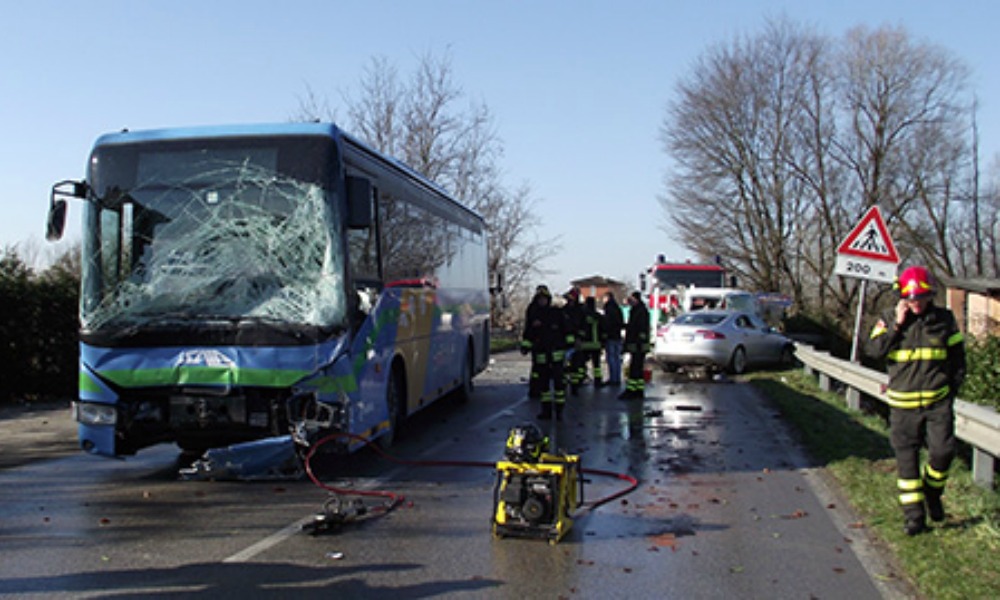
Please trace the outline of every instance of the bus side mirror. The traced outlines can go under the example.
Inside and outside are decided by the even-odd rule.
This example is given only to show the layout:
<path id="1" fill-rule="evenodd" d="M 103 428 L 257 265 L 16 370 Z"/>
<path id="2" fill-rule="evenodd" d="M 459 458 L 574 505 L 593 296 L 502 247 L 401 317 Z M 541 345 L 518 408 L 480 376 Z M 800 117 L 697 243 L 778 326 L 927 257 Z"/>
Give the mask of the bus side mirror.
<path id="1" fill-rule="evenodd" d="M 373 219 L 372 208 L 372 186 L 369 180 L 361 177 L 347 176 L 346 180 L 347 204 L 348 215 L 347 224 L 349 229 L 362 229 L 370 227 Z"/>
<path id="2" fill-rule="evenodd" d="M 65 200 L 60 199 L 51 201 L 47 222 L 46 240 L 51 242 L 58 241 L 62 237 L 65 226 L 67 208 L 67 204 Z"/>
<path id="3" fill-rule="evenodd" d="M 86 197 L 87 185 L 84 181 L 73 181 L 67 180 L 55 184 L 52 188 L 50 198 L 50 206 L 47 220 L 46 237 L 47 241 L 53 242 L 61 239 L 64 232 L 67 209 L 66 197 L 78 198 L 82 199 Z"/>

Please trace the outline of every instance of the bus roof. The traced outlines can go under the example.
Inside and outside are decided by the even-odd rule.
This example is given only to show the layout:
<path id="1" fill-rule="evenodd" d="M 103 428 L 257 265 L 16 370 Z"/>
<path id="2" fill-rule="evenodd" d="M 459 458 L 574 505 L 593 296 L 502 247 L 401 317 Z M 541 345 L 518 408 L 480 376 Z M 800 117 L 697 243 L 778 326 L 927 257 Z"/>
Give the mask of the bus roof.
<path id="1" fill-rule="evenodd" d="M 97 139 L 95 145 L 103 145 L 199 138 L 258 136 L 291 135 L 320 135 L 337 138 L 342 135 L 340 129 L 332 123 L 318 123 L 314 122 L 302 123 L 290 122 L 287 123 L 207 126 L 168 128 L 133 131 L 125 129 L 120 132 L 104 134 Z"/>

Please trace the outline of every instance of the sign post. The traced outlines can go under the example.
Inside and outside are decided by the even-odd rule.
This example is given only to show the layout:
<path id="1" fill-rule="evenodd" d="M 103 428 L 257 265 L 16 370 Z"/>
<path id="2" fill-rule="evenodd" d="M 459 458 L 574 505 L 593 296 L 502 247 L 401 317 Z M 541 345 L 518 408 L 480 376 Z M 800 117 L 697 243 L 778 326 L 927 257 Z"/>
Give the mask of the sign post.
<path id="1" fill-rule="evenodd" d="M 858 278 L 862 280 L 858 307 L 856 317 L 850 362 L 857 362 L 858 346 L 863 308 L 868 279 L 892 284 L 895 280 L 899 257 L 878 207 L 873 205 L 838 247 L 835 273 L 842 276 Z"/>

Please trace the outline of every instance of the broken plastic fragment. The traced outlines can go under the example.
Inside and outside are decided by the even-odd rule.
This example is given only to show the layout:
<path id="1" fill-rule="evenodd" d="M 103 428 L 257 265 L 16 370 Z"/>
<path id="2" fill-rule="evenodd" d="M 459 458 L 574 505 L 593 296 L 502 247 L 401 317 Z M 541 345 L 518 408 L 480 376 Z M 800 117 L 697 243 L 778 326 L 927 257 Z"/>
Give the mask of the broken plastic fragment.
<path id="1" fill-rule="evenodd" d="M 291 480 L 300 479 L 303 474 L 302 464 L 291 435 L 286 435 L 209 450 L 189 467 L 179 470 L 181 478 L 187 480 L 239 480 L 243 481 L 266 480 Z"/>

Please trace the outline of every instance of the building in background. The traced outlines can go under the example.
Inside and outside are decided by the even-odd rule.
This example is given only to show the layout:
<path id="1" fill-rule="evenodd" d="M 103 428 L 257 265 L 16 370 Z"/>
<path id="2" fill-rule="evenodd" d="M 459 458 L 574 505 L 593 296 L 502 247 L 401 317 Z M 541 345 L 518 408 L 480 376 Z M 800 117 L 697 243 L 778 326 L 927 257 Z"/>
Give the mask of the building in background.
<path id="1" fill-rule="evenodd" d="M 945 279 L 947 305 L 955 315 L 961 330 L 967 335 L 978 336 L 1000 335 L 1000 279 L 980 278 L 970 279 Z"/>
<path id="2" fill-rule="evenodd" d="M 571 281 L 571 285 L 580 289 L 582 299 L 593 297 L 597 300 L 599 307 L 606 292 L 611 291 L 619 302 L 628 294 L 629 290 L 626 283 L 598 275 L 594 275 L 588 277 Z"/>

